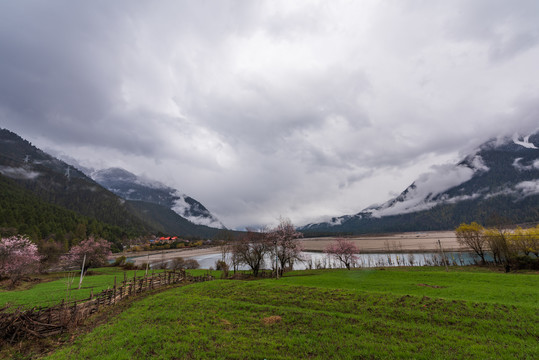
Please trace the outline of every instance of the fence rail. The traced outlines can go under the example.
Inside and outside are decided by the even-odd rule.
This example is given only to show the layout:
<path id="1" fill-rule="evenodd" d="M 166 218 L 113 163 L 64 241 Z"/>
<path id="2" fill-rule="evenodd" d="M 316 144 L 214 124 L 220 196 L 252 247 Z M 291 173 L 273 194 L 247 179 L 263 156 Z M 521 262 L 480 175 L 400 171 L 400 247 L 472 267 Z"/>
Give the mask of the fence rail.
<path id="1" fill-rule="evenodd" d="M 214 279 L 209 275 L 198 276 L 194 277 L 188 274 L 183 270 L 169 271 L 145 276 L 128 280 L 124 277 L 124 281 L 117 285 L 115 280 L 113 287 L 102 291 L 85 299 L 70 301 L 63 301 L 59 304 L 47 307 L 36 307 L 25 310 L 18 309 L 14 311 L 8 306 L 0 309 L 0 340 L 12 343 L 29 338 L 43 338 L 62 333 L 77 326 L 84 320 L 104 307 L 113 305 L 120 301 L 144 292 L 175 284 L 206 281 Z"/>

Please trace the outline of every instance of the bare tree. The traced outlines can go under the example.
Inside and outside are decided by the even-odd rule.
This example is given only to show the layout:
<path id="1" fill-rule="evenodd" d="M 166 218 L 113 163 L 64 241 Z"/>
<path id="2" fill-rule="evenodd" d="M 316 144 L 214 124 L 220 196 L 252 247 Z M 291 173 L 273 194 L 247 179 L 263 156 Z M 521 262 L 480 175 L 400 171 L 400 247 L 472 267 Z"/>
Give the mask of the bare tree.
<path id="1" fill-rule="evenodd" d="M 270 251 L 275 259 L 276 264 L 275 268 L 276 276 L 281 275 L 287 268 L 292 269 L 295 260 L 302 260 L 301 256 L 302 248 L 301 243 L 297 240 L 304 235 L 296 230 L 289 218 L 281 218 L 279 225 L 268 233 L 268 240 L 271 245 Z"/>
<path id="2" fill-rule="evenodd" d="M 481 262 L 485 265 L 485 256 L 487 245 L 487 239 L 484 235 L 485 229 L 479 224 L 475 222 L 469 223 L 471 224 L 462 223 L 455 231 L 457 238 L 458 243 L 462 246 L 465 246 L 471 248 L 477 256 L 481 257 Z"/>
<path id="3" fill-rule="evenodd" d="M 539 246 L 539 227 L 524 229 L 517 227 L 514 231 L 509 237 L 510 243 L 514 249 L 514 253 L 522 252 L 525 256 L 529 256 L 533 252 L 537 258 L 538 256 Z"/>
<path id="4" fill-rule="evenodd" d="M 493 256 L 495 263 L 500 264 L 504 263 L 508 265 L 511 258 L 514 254 L 508 242 L 508 233 L 506 229 L 499 227 L 495 228 L 489 228 L 485 230 L 484 235 L 489 248 Z"/>
<path id="5" fill-rule="evenodd" d="M 250 267 L 255 277 L 258 276 L 260 270 L 264 264 L 264 257 L 268 251 L 268 244 L 265 232 L 254 232 L 249 230 L 244 236 L 244 237 L 233 245 L 233 258 L 240 264 L 244 264 Z"/>

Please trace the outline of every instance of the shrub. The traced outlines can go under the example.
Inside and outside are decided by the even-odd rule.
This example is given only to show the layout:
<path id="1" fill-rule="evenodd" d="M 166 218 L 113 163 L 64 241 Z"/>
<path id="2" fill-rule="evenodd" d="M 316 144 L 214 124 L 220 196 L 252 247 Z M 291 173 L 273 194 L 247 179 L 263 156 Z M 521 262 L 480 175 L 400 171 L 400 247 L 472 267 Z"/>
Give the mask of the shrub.
<path id="1" fill-rule="evenodd" d="M 185 260 L 185 269 L 197 269 L 201 266 L 200 265 L 197 260 L 193 259 L 189 259 Z"/>
<path id="2" fill-rule="evenodd" d="M 515 270 L 523 269 L 532 270 L 539 270 L 539 258 L 532 258 L 529 256 L 522 255 L 524 256 L 517 256 L 510 259 L 509 263 L 512 269 Z"/>
<path id="3" fill-rule="evenodd" d="M 225 261 L 221 260 L 217 260 L 215 264 L 215 269 L 217 270 L 221 270 L 222 272 L 222 278 L 228 278 L 229 268 L 228 264 Z"/>
<path id="4" fill-rule="evenodd" d="M 171 269 L 176 270 L 177 270 L 185 268 L 185 260 L 181 257 L 176 257 L 178 258 L 174 258 L 171 263 Z"/>
<path id="5" fill-rule="evenodd" d="M 122 266 L 123 269 L 126 270 L 133 270 L 137 269 L 137 267 L 134 262 L 132 262 L 128 261 L 130 262 L 125 262 Z"/>
<path id="6" fill-rule="evenodd" d="M 123 266 L 126 262 L 126 257 L 124 256 L 118 256 L 120 257 L 116 257 L 114 263 L 110 266 Z"/>

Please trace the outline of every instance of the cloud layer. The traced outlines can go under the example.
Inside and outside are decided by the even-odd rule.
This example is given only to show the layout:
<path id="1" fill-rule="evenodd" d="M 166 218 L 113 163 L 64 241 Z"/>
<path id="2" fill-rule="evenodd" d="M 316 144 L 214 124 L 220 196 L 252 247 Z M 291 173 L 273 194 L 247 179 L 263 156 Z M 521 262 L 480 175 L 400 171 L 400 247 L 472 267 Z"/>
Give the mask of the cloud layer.
<path id="1" fill-rule="evenodd" d="M 298 224 L 359 211 L 402 190 L 432 165 L 455 160 L 460 151 L 473 148 L 490 137 L 534 130 L 538 124 L 539 3 L 535 1 L 468 0 L 456 1 L 225 1 L 162 1 L 155 3 L 139 1 L 49 2 L 3 2 L 0 6 L 0 125 L 59 155 L 69 156 L 85 167 L 100 168 L 118 166 L 175 187 L 200 201 L 229 227 L 274 223 L 282 214 Z"/>

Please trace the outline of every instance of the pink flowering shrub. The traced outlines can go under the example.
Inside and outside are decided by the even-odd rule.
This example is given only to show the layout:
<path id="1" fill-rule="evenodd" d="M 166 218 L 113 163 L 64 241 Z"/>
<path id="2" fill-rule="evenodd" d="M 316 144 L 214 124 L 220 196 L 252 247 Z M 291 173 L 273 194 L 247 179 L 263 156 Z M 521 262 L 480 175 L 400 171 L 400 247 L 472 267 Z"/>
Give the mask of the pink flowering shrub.
<path id="1" fill-rule="evenodd" d="M 68 254 L 65 255 L 60 258 L 61 263 L 66 266 L 81 267 L 86 254 L 85 264 L 84 266 L 85 270 L 91 267 L 98 267 L 106 265 L 108 263 L 108 259 L 111 254 L 110 242 L 103 239 L 96 239 L 90 236 L 88 239 L 83 241 L 78 245 L 72 247 Z"/>
<path id="2" fill-rule="evenodd" d="M 4 276 L 10 278 L 13 286 L 23 275 L 34 273 L 38 271 L 41 256 L 39 255 L 37 246 L 27 238 L 22 236 L 13 236 L 8 238 L 2 238 L 0 241 L 0 276 Z"/>
<path id="3" fill-rule="evenodd" d="M 333 257 L 338 260 L 349 270 L 357 263 L 359 250 L 354 243 L 350 241 L 343 238 L 337 238 L 325 248 L 325 253 Z"/>

